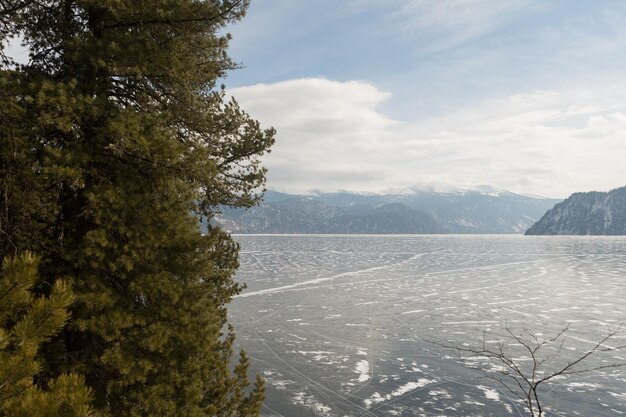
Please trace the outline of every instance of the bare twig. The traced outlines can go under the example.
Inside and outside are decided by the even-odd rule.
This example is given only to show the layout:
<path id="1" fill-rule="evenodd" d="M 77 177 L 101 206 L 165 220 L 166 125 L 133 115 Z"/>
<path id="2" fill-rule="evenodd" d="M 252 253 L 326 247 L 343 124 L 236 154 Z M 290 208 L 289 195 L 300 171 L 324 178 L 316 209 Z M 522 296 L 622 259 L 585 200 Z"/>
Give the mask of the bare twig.
<path id="1" fill-rule="evenodd" d="M 455 351 L 460 360 L 468 367 L 475 367 L 469 364 L 477 356 L 484 357 L 492 362 L 480 365 L 490 379 L 524 403 L 529 417 L 540 417 L 545 414 L 539 388 L 544 384 L 556 378 L 569 376 L 601 370 L 624 367 L 626 362 L 613 362 L 601 364 L 587 364 L 590 359 L 605 352 L 613 352 L 625 349 L 626 345 L 609 346 L 605 343 L 624 333 L 622 325 L 612 330 L 592 347 L 572 359 L 565 360 L 562 356 L 568 333 L 571 329 L 569 323 L 551 337 L 544 339 L 528 329 L 514 330 L 505 322 L 505 339 L 498 340 L 490 345 L 487 341 L 487 331 L 483 332 L 482 339 L 479 347 L 460 346 L 431 340 L 427 341 L 441 347 Z M 510 342 L 508 350 L 506 341 L 511 342 L 524 352 L 524 356 L 515 355 Z M 493 362 L 498 363 L 503 367 L 493 368 Z"/>

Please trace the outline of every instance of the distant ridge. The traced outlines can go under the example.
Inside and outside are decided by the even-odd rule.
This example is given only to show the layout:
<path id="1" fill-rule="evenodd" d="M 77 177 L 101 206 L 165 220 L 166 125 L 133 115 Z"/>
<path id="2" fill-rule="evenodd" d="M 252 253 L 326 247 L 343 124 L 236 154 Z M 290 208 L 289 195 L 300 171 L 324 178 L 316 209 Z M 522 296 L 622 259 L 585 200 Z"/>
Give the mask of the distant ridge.
<path id="1" fill-rule="evenodd" d="M 416 189 L 409 192 L 394 194 L 368 194 L 345 192 L 327 193 L 319 192 L 309 195 L 297 195 L 268 191 L 260 205 L 247 210 L 226 208 L 212 220 L 232 233 L 278 233 L 389 234 L 479 233 L 522 233 L 559 200 L 525 196 L 500 190 L 462 190 L 441 192 L 425 189 Z"/>
<path id="2" fill-rule="evenodd" d="M 626 187 L 621 187 L 608 192 L 595 192 L 575 193 L 562 202 L 557 204 L 551 209 L 538 221 L 526 231 L 525 235 L 626 235 Z"/>

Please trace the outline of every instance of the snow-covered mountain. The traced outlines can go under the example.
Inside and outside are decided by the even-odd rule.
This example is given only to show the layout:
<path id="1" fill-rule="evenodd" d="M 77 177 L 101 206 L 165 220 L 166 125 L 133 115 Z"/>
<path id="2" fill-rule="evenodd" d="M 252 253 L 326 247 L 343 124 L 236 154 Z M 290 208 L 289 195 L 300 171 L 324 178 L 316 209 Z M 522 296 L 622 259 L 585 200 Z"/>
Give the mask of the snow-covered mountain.
<path id="1" fill-rule="evenodd" d="M 589 192 L 572 194 L 569 198 L 556 205 L 545 214 L 540 220 L 527 230 L 526 235 L 626 235 L 626 186 L 607 192 Z"/>
<path id="2" fill-rule="evenodd" d="M 439 233 L 522 233 L 559 200 L 525 196 L 504 191 L 488 190 L 462 190 L 441 192 L 425 189 L 416 189 L 409 192 L 390 194 L 363 194 L 347 192 L 329 193 L 316 192 L 310 195 L 294 195 L 268 191 L 260 205 L 246 210 L 225 208 L 213 221 L 233 233 Z"/>

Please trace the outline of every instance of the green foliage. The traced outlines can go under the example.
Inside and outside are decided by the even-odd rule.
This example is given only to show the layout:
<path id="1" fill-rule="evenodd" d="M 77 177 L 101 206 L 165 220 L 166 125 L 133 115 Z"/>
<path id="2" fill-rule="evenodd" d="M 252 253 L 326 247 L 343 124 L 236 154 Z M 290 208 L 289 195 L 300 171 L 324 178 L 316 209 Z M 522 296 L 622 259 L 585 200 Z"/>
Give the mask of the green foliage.
<path id="1" fill-rule="evenodd" d="M 57 280 L 47 297 L 33 295 L 33 290 L 37 281 L 37 259 L 28 253 L 14 259 L 4 258 L 0 283 L 0 416 L 23 417 L 52 417 L 57 416 L 86 417 L 95 415 L 90 406 L 92 392 L 85 386 L 84 379 L 76 374 L 64 374 L 55 379 L 35 384 L 35 378 L 41 377 L 42 366 L 37 356 L 43 344 L 59 333 L 69 317 L 67 308 L 74 300 L 67 281 Z"/>
<path id="2" fill-rule="evenodd" d="M 233 333 L 227 322 L 225 305 L 241 288 L 231 279 L 238 265 L 236 243 L 224 232 L 214 227 L 204 236 L 199 231 L 198 216 L 210 219 L 219 204 L 246 207 L 255 204 L 266 175 L 258 159 L 272 145 L 274 130 L 264 130 L 216 85 L 218 80 L 237 65 L 225 54 L 229 38 L 223 28 L 245 15 L 247 0 L 154 0 L 146 3 L 133 0 L 10 0 L 1 4 L 15 5 L 11 14 L 0 14 L 4 37 L 20 32 L 30 51 L 30 64 L 18 67 L 5 61 L 0 74 L 0 228 L 2 256 L 30 250 L 42 255 L 40 291 L 55 285 L 57 276 L 70 276 L 76 299 L 69 324 L 40 351 L 44 377 L 50 379 L 73 372 L 84 375 L 94 394 L 94 405 L 104 414 L 115 416 L 258 416 L 263 395 L 262 381 L 248 388 L 246 357 L 232 360 Z"/>

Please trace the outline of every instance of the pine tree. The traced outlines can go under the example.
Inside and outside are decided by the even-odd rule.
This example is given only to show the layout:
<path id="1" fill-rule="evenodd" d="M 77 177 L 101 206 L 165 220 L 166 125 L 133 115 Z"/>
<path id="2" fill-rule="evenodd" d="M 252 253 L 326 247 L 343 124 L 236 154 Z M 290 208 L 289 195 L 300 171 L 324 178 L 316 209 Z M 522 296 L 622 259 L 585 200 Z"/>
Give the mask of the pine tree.
<path id="1" fill-rule="evenodd" d="M 228 234 L 213 226 L 202 236 L 197 225 L 201 217 L 210 219 L 220 205 L 246 207 L 255 204 L 266 173 L 258 159 L 273 143 L 274 130 L 262 130 L 216 83 L 237 65 L 226 54 L 229 38 L 222 29 L 243 17 L 249 2 L 238 0 L 48 0 L 8 1 L 0 4 L 12 13 L 0 13 L 3 36 L 20 33 L 30 52 L 30 64 L 21 67 L 4 60 L 0 81 L 3 86 L 0 108 L 1 127 L 0 174 L 2 255 L 31 250 L 41 254 L 41 287 L 54 285 L 58 276 L 70 276 L 76 297 L 69 324 L 40 352 L 46 379 L 73 372 L 83 375 L 94 393 L 94 406 L 110 416 L 258 416 L 264 392 L 259 378 L 251 389 L 247 378 L 248 359 L 242 354 L 237 362 L 232 357 L 234 336 L 226 318 L 226 304 L 242 288 L 231 279 L 238 265 L 238 247 Z"/>
<path id="2" fill-rule="evenodd" d="M 14 259 L 4 258 L 0 284 L 0 416 L 15 417 L 84 417 L 95 416 L 90 405 L 92 391 L 85 386 L 84 379 L 76 374 L 66 374 L 46 382 L 45 387 L 35 384 L 35 379 L 41 375 L 41 364 L 37 356 L 42 344 L 61 331 L 68 318 L 67 307 L 71 304 L 73 297 L 67 282 L 60 280 L 56 282 L 48 297 L 35 297 L 32 291 L 37 282 L 37 259 L 28 253 Z"/>

